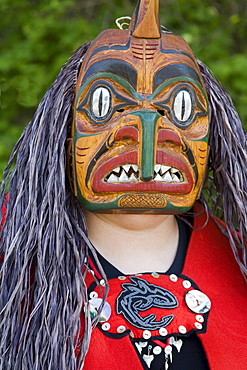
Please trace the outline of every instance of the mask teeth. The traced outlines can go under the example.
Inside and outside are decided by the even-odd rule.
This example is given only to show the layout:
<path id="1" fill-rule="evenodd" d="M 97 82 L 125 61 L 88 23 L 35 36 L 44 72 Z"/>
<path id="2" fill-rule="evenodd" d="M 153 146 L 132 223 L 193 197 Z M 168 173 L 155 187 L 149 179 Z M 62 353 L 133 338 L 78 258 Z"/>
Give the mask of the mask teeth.
<path id="1" fill-rule="evenodd" d="M 137 182 L 139 178 L 139 166 L 134 164 L 128 164 L 121 166 L 117 167 L 110 172 L 106 177 L 104 181 L 109 183 L 122 182 Z"/>
<path id="2" fill-rule="evenodd" d="M 140 177 L 139 176 L 139 166 L 135 164 L 127 164 L 115 168 L 105 177 L 104 181 L 108 183 L 115 183 L 134 182 L 138 182 Z M 166 165 L 156 164 L 154 168 L 154 177 L 153 181 L 157 181 L 169 183 L 179 183 L 184 181 L 184 177 L 181 171 L 176 168 Z"/>
<path id="3" fill-rule="evenodd" d="M 184 177 L 181 171 L 176 168 L 169 166 L 160 164 L 156 164 L 154 170 L 154 181 L 173 182 L 179 183 L 184 181 Z"/>

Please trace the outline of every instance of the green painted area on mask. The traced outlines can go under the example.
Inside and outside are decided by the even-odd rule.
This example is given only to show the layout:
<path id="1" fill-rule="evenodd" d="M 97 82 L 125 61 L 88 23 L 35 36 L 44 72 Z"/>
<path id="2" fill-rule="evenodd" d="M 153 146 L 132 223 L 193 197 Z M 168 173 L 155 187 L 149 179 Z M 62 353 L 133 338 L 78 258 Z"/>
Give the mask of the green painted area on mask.
<path id="1" fill-rule="evenodd" d="M 152 101 L 158 94 L 168 86 L 175 82 L 189 82 L 197 86 L 200 90 L 207 102 L 208 100 L 207 95 L 201 84 L 197 81 L 192 78 L 188 77 L 180 76 L 182 77 L 175 77 L 168 80 L 161 84 L 155 91 L 152 95 L 148 95 L 147 98 L 148 101 Z"/>
<path id="2" fill-rule="evenodd" d="M 143 110 L 137 111 L 132 114 L 140 118 L 142 126 L 142 140 L 141 163 L 141 181 L 151 181 L 154 175 L 155 153 L 155 138 L 156 126 L 157 120 L 162 116 L 158 112 L 154 112 Z"/>
<path id="3" fill-rule="evenodd" d="M 136 99 L 140 101 L 144 100 L 143 99 L 142 95 L 136 92 L 134 88 L 125 80 L 119 76 L 116 75 L 111 73 L 105 72 L 99 72 L 101 73 L 97 73 L 89 78 L 87 80 L 80 88 L 77 95 L 76 100 L 76 105 L 78 102 L 78 100 L 81 94 L 88 84 L 89 84 L 93 81 L 100 78 L 108 78 L 116 82 L 122 86 L 125 89 Z"/>
<path id="4" fill-rule="evenodd" d="M 191 139 L 190 137 L 189 141 L 198 142 L 203 142 L 208 143 L 209 133 L 207 135 L 201 138 L 197 139 Z"/>
<path id="5" fill-rule="evenodd" d="M 87 134 L 80 133 L 79 131 L 75 129 L 74 136 L 74 140 L 75 144 L 76 142 L 79 138 L 86 137 L 96 136 L 102 134 L 102 132 Z"/>
<path id="6" fill-rule="evenodd" d="M 122 211 L 128 211 L 129 213 L 133 212 L 134 213 L 140 211 L 145 213 L 145 211 L 154 211 L 154 213 L 173 214 L 179 214 L 184 213 L 190 210 L 192 206 L 186 207 L 180 207 L 172 205 L 168 200 L 166 206 L 158 208 L 154 207 L 119 207 L 119 204 L 118 206 L 120 200 L 127 195 L 133 195 L 133 193 L 127 193 L 118 197 L 116 200 L 112 202 L 108 202 L 96 203 L 90 202 L 85 199 L 79 191 L 78 195 L 78 198 L 83 207 L 88 210 L 88 211 L 97 213 L 98 212 L 106 212 L 112 213 L 110 212 L 115 210 Z"/>

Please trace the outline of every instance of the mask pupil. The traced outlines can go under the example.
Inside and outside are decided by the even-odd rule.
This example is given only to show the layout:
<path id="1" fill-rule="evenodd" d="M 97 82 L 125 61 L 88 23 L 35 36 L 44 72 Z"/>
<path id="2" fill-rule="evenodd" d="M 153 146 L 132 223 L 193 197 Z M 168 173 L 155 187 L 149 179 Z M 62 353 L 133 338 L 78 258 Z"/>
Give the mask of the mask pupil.
<path id="1" fill-rule="evenodd" d="M 185 110 L 185 101 L 184 92 L 182 92 L 182 100 L 181 115 L 181 120 L 183 121 L 184 120 Z"/>
<path id="2" fill-rule="evenodd" d="M 101 118 L 102 114 L 102 103 L 103 97 L 102 99 L 103 95 L 102 89 L 101 88 L 99 99 L 99 115 Z"/>

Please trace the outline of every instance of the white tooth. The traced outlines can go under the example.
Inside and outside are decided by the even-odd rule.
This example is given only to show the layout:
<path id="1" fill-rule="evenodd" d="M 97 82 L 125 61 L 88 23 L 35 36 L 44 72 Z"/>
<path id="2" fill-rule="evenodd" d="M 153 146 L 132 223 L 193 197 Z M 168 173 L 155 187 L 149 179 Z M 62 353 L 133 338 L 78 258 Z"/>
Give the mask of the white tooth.
<path id="1" fill-rule="evenodd" d="M 168 171 L 171 167 L 170 166 L 162 165 L 161 166 L 161 170 L 162 174 L 163 174 Z"/>
<path id="2" fill-rule="evenodd" d="M 173 345 L 177 348 L 177 350 L 179 353 L 183 344 L 183 342 L 180 338 L 179 340 L 176 340 Z"/>
<path id="3" fill-rule="evenodd" d="M 140 354 L 142 353 L 142 348 L 139 343 L 135 342 L 135 344 Z"/>
<path id="4" fill-rule="evenodd" d="M 123 165 L 122 167 L 126 172 L 126 174 L 129 170 L 131 166 L 132 165 Z"/>
<path id="5" fill-rule="evenodd" d="M 154 355 L 148 355 L 144 354 L 143 357 L 143 358 L 146 363 L 149 369 L 151 366 L 151 362 L 153 361 L 154 357 Z"/>
<path id="6" fill-rule="evenodd" d="M 137 172 L 139 170 L 139 166 L 134 164 L 132 164 L 132 167 L 135 172 Z"/>
<path id="7" fill-rule="evenodd" d="M 130 182 L 137 182 L 138 181 L 135 175 L 132 173 L 129 179 Z"/>
<path id="8" fill-rule="evenodd" d="M 111 183 L 118 182 L 119 182 L 119 178 L 112 173 L 108 179 L 107 182 Z"/>
<path id="9" fill-rule="evenodd" d="M 157 174 L 154 179 L 154 181 L 163 181 L 163 179 L 157 172 Z"/>
<path id="10" fill-rule="evenodd" d="M 119 177 L 119 182 L 129 182 L 129 179 L 125 172 L 124 171 L 120 174 L 122 175 Z"/>
<path id="11" fill-rule="evenodd" d="M 158 173 L 161 167 L 161 165 L 160 164 L 156 164 L 154 168 L 155 172 Z"/>
<path id="12" fill-rule="evenodd" d="M 181 172 L 177 169 L 176 168 L 172 168 L 170 171 L 174 181 L 183 181 L 183 176 Z"/>
<path id="13" fill-rule="evenodd" d="M 172 182 L 172 178 L 169 172 L 166 172 L 164 176 L 163 177 L 163 181 L 168 182 Z"/>
<path id="14" fill-rule="evenodd" d="M 180 182 L 179 178 L 175 175 L 173 177 L 173 181 L 176 182 Z"/>
<path id="15" fill-rule="evenodd" d="M 172 337 L 170 337 L 170 345 L 173 345 L 175 341 L 175 339 L 172 335 Z"/>
<path id="16" fill-rule="evenodd" d="M 113 171 L 119 175 L 121 170 L 121 168 L 120 167 L 116 167 L 112 172 L 113 172 Z"/>

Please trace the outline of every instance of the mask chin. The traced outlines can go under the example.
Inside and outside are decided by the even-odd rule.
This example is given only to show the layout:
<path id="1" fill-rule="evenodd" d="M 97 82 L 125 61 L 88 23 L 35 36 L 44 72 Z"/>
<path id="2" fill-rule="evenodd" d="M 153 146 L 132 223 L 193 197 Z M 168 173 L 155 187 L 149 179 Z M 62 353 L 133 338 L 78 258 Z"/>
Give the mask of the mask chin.
<path id="1" fill-rule="evenodd" d="M 91 212 L 102 213 L 115 213 L 138 214 L 180 214 L 189 211 L 192 207 L 197 197 L 190 197 L 190 202 L 184 199 L 184 200 L 179 203 L 177 198 L 176 201 L 173 205 L 172 202 L 168 200 L 164 194 L 143 194 L 137 193 L 121 195 L 120 197 L 115 200 L 111 202 L 98 203 L 90 202 L 84 198 L 80 191 L 77 196 L 80 202 L 85 209 Z"/>

